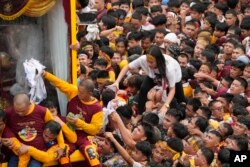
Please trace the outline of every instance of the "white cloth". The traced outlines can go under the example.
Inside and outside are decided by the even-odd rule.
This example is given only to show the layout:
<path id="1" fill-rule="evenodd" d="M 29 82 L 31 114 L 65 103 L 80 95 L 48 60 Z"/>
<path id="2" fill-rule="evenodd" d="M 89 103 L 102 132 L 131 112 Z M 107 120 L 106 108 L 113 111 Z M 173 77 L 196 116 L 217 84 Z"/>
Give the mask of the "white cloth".
<path id="1" fill-rule="evenodd" d="M 180 45 L 180 41 L 175 33 L 168 33 L 164 38 L 164 40 L 167 40 L 173 43 Z"/>
<path id="2" fill-rule="evenodd" d="M 101 130 L 101 132 L 105 132 L 106 128 L 106 126 L 107 126 L 109 122 L 109 118 L 108 118 L 111 113 L 115 111 L 116 111 L 117 108 L 121 106 L 124 106 L 126 103 L 118 99 L 114 99 L 112 100 L 108 103 L 107 107 L 103 107 L 104 117 L 104 122 L 103 126 Z"/>
<path id="3" fill-rule="evenodd" d="M 97 35 L 99 35 L 99 29 L 97 24 L 90 24 L 90 26 L 89 24 L 87 28 L 88 34 L 84 37 L 86 37 L 87 41 L 92 41 L 96 40 Z"/>
<path id="4" fill-rule="evenodd" d="M 30 101 L 35 103 L 38 104 L 42 101 L 47 98 L 47 94 L 43 79 L 41 75 L 43 70 L 45 69 L 45 66 L 44 66 L 38 61 L 32 58 L 29 60 L 25 60 L 25 62 L 23 64 L 26 75 L 26 79 L 27 79 L 30 90 L 29 95 L 30 93 Z"/>
<path id="5" fill-rule="evenodd" d="M 182 75 L 181 69 L 179 64 L 175 59 L 170 56 L 166 55 L 164 55 L 164 57 L 166 61 L 166 75 L 168 82 L 168 86 L 172 88 L 173 86 L 174 88 L 175 84 L 181 81 Z M 142 69 L 146 74 L 149 77 L 153 79 L 156 77 L 155 73 L 159 73 L 158 69 L 154 69 L 154 70 L 150 68 L 149 67 L 147 62 L 146 55 L 144 55 L 142 56 L 130 63 L 129 64 L 129 68 L 134 69 L 142 68 Z"/>
<path id="6" fill-rule="evenodd" d="M 133 167 L 143 167 L 141 166 L 143 165 L 138 162 L 134 161 L 133 163 Z"/>

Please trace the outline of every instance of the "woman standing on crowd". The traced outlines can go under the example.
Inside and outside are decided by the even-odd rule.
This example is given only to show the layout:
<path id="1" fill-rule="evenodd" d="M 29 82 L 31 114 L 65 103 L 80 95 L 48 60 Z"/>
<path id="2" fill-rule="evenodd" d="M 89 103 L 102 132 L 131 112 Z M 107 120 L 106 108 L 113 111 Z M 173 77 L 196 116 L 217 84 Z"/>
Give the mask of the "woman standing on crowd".
<path id="1" fill-rule="evenodd" d="M 145 110 L 145 104 L 147 100 L 147 94 L 149 90 L 153 87 L 158 84 L 158 85 L 162 86 L 163 90 L 166 90 L 168 93 L 160 112 L 166 112 L 169 108 L 170 102 L 173 107 L 177 106 L 176 101 L 173 101 L 174 97 L 176 98 L 179 103 L 185 102 L 181 80 L 182 75 L 180 65 L 175 59 L 170 56 L 162 54 L 160 48 L 157 46 L 152 46 L 150 49 L 149 54 L 140 57 L 129 64 L 123 68 L 114 84 L 111 86 L 115 86 L 118 88 L 119 83 L 129 70 L 141 68 L 147 76 L 143 82 L 139 93 L 138 111 L 140 116 Z"/>

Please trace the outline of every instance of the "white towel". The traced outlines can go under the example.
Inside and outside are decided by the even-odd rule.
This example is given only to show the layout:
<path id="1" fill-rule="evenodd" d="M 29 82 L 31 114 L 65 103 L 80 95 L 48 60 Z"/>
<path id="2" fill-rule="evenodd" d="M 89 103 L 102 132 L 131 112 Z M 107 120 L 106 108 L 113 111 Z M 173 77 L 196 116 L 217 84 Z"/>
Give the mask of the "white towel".
<path id="1" fill-rule="evenodd" d="M 27 79 L 30 90 L 29 95 L 30 93 L 30 101 L 35 103 L 38 104 L 47 98 L 47 94 L 43 79 L 41 73 L 42 75 L 42 72 L 45 68 L 39 61 L 32 58 L 29 60 L 25 60 L 25 62 L 23 64 L 26 75 L 26 79 Z"/>

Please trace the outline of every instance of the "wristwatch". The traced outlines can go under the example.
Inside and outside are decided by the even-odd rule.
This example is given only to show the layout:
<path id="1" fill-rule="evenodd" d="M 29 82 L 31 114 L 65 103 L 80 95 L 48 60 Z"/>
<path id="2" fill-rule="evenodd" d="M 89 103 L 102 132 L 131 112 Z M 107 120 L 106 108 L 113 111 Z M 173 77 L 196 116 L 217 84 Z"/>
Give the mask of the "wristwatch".
<path id="1" fill-rule="evenodd" d="M 167 108 L 170 108 L 169 104 L 165 104 L 163 105 Z"/>

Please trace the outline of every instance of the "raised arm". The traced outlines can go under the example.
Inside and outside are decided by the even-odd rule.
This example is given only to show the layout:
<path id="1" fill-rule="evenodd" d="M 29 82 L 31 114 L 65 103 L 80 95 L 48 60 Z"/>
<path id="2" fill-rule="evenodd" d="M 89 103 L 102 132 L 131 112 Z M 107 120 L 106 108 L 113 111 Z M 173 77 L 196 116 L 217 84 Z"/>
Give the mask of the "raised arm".
<path id="1" fill-rule="evenodd" d="M 106 132 L 105 134 L 106 138 L 108 138 L 115 146 L 120 154 L 123 158 L 129 165 L 130 166 L 132 166 L 134 162 L 134 161 L 128 153 L 116 140 L 113 136 L 114 135 L 110 132 Z"/>
<path id="2" fill-rule="evenodd" d="M 115 122 L 118 127 L 121 134 L 122 138 L 126 145 L 133 149 L 134 148 L 136 143 L 132 138 L 131 132 L 126 128 L 119 115 L 115 112 L 114 112 L 110 115 L 113 122 Z"/>

